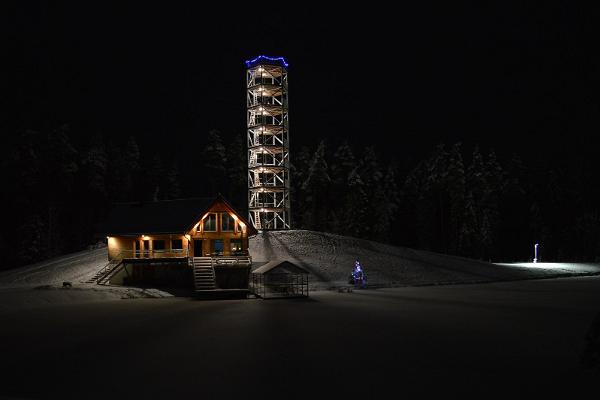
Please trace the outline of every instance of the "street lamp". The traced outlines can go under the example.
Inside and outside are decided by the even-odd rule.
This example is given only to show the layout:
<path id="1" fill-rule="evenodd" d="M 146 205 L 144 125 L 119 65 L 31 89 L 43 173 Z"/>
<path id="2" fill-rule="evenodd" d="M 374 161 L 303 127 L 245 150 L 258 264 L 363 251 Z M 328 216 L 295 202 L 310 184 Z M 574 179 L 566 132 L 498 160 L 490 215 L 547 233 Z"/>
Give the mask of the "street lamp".
<path id="1" fill-rule="evenodd" d="M 537 263 L 539 260 L 539 245 L 537 242 L 534 246 L 534 254 L 533 263 Z"/>

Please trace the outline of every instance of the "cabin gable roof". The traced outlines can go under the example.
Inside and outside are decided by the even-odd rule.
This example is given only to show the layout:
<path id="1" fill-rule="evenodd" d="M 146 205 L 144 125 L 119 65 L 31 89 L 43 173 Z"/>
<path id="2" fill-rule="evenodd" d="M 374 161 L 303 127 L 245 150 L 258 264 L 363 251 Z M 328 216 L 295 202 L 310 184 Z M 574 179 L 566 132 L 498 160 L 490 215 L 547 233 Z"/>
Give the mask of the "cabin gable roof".
<path id="1" fill-rule="evenodd" d="M 269 274 L 309 274 L 309 272 L 303 268 L 287 260 L 272 260 L 253 271 L 254 274 L 260 274 L 264 275 Z"/>
<path id="2" fill-rule="evenodd" d="M 247 227 L 248 235 L 253 235 L 258 232 L 221 196 L 206 198 L 195 198 L 147 202 L 120 203 L 114 204 L 105 223 L 100 229 L 102 234 L 116 236 L 121 235 L 128 236 L 147 234 L 182 234 L 187 232 L 208 212 L 219 203 L 223 204 L 229 211 L 235 214 Z"/>

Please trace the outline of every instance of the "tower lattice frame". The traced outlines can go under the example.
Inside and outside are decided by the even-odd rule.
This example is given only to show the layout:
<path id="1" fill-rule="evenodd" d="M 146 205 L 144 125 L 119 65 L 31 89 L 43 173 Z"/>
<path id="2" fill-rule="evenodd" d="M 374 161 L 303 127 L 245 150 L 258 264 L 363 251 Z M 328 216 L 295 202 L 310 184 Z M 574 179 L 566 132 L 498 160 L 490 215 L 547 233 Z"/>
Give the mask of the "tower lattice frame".
<path id="1" fill-rule="evenodd" d="M 287 63 L 283 57 L 276 58 L 260 56 L 252 60 L 246 61 L 247 105 L 248 184 L 248 200 L 249 220 L 257 230 L 281 230 L 290 229 L 291 223 L 290 218 L 289 145 L 288 92 L 288 80 Z"/>

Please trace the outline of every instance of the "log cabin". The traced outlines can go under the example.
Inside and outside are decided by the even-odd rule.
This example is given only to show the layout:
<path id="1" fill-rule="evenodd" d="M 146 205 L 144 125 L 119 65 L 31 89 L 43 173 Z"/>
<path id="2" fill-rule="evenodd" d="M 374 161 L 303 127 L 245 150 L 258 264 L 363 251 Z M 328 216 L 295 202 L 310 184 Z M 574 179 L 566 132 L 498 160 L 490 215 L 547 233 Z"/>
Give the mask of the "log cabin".
<path id="1" fill-rule="evenodd" d="M 252 260 L 248 250 L 250 237 L 257 233 L 256 229 L 220 195 L 215 198 L 199 198 L 137 203 L 115 204 L 102 231 L 106 234 L 109 264 L 106 269 L 106 275 L 100 279 L 115 284 L 158 284 L 195 287 L 196 292 L 223 289 L 247 289 Z"/>

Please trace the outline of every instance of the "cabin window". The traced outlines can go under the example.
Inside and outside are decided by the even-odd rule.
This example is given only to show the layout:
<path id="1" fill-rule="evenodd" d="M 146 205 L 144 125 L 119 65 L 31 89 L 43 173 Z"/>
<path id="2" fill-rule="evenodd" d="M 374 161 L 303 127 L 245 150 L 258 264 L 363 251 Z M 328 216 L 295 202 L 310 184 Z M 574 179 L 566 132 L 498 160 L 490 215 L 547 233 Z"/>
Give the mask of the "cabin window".
<path id="1" fill-rule="evenodd" d="M 183 251 L 183 244 L 182 239 L 173 239 L 171 242 L 171 248 L 173 252 L 176 252 Z"/>
<path id="2" fill-rule="evenodd" d="M 221 216 L 221 231 L 226 232 L 230 232 L 234 231 L 235 222 L 232 216 L 228 213 L 222 213 Z"/>
<path id="3" fill-rule="evenodd" d="M 242 240 L 240 239 L 231 239 L 230 242 L 230 251 L 232 255 L 237 255 L 242 252 Z"/>
<path id="4" fill-rule="evenodd" d="M 165 240 L 153 240 L 153 251 L 160 252 L 165 251 Z"/>
<path id="5" fill-rule="evenodd" d="M 203 229 L 206 233 L 206 231 L 211 231 L 213 232 L 217 230 L 217 224 L 216 219 L 217 221 L 217 215 L 213 213 L 210 213 L 204 220 L 203 225 Z"/>
<path id="6" fill-rule="evenodd" d="M 223 253 L 224 245 L 223 240 L 219 239 L 213 241 L 214 253 L 216 255 L 223 255 Z"/>

